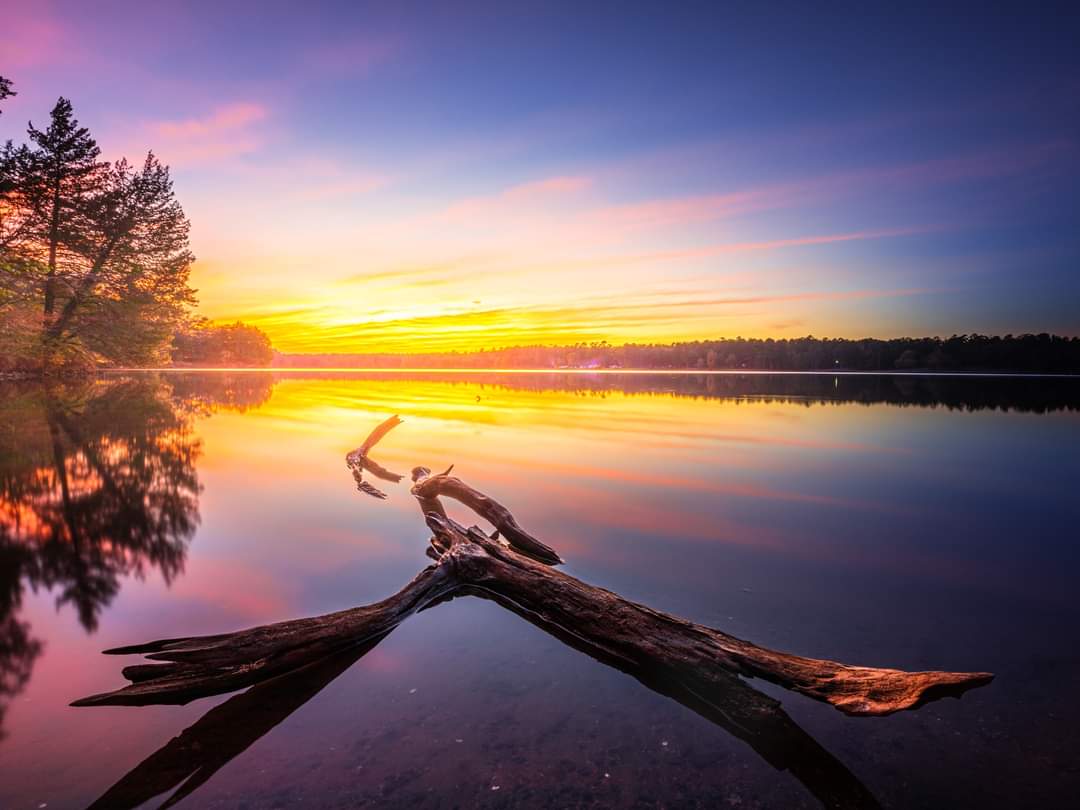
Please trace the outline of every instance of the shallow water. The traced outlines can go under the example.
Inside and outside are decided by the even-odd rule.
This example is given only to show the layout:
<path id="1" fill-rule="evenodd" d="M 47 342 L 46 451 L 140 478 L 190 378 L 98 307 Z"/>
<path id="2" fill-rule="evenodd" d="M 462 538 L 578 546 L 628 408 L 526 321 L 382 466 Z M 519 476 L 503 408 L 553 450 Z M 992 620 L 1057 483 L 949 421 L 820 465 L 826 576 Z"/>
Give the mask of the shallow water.
<path id="1" fill-rule="evenodd" d="M 812 807 L 854 801 L 891 807 L 1067 806 L 1079 788 L 1080 556 L 1080 380 L 799 375 L 255 373 L 114 374 L 77 388 L 0 383 L 0 808 L 157 806 L 179 787 L 184 807 L 684 807 Z M 781 728 L 741 724 L 690 707 L 579 652 L 491 602 L 462 597 L 412 617 L 372 649 L 251 691 L 175 707 L 69 708 L 72 699 L 122 686 L 121 659 L 99 655 L 102 649 L 162 637 L 220 632 L 372 602 L 394 592 L 425 565 L 426 529 L 404 483 L 375 482 L 390 496 L 381 502 L 356 491 L 343 456 L 393 412 L 405 419 L 372 453 L 390 471 L 446 467 L 508 504 L 523 524 L 562 553 L 573 576 L 766 646 L 852 663 L 917 669 L 990 670 L 998 676 L 990 686 L 888 718 L 859 719 L 756 681 L 749 685 L 780 699 L 791 722 Z"/>

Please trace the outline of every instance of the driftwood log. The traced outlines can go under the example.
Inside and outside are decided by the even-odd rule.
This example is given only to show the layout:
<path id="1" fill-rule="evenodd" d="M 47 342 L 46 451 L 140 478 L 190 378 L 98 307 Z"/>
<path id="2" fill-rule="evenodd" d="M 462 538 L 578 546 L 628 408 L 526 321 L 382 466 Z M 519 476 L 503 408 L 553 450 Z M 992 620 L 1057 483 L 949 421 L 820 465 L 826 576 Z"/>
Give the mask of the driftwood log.
<path id="1" fill-rule="evenodd" d="M 105 651 L 109 654 L 142 654 L 155 663 L 131 665 L 121 671 L 131 683 L 123 688 L 74 701 L 75 706 L 173 704 L 241 689 L 374 644 L 413 613 L 459 596 L 473 595 L 492 600 L 572 646 L 630 674 L 657 691 L 669 695 L 745 740 L 777 767 L 790 768 L 828 806 L 873 806 L 872 798 L 848 772 L 790 720 L 773 699 L 747 687 L 741 678 L 760 678 L 857 716 L 887 715 L 989 683 L 994 675 L 983 672 L 917 672 L 857 666 L 774 651 L 634 602 L 581 581 L 552 567 L 562 561 L 554 550 L 523 529 L 505 506 L 446 472 L 433 476 L 427 468 L 414 468 L 412 490 L 432 534 L 427 552 L 435 561 L 397 593 L 379 602 L 319 617 L 288 621 L 221 635 L 159 640 Z M 400 420 L 394 416 L 377 427 L 362 446 L 348 454 L 347 463 L 359 486 L 363 470 L 386 480 L 401 480 L 369 460 L 368 453 Z M 478 527 L 466 528 L 448 516 L 440 497 L 456 499 L 492 524 L 495 530 L 490 536 Z M 777 748 L 776 738 L 788 741 Z"/>
<path id="2" fill-rule="evenodd" d="M 263 681 L 214 708 L 127 773 L 90 806 L 92 810 L 134 810 L 154 798 L 175 790 L 159 808 L 172 807 L 207 782 L 214 774 L 295 711 L 352 664 L 383 640 L 385 635 L 280 676 Z M 536 616 L 488 591 L 461 589 L 456 596 L 472 595 L 494 601 L 579 651 L 631 675 L 648 688 L 674 700 L 744 742 L 777 770 L 791 772 L 824 807 L 872 810 L 880 805 L 858 778 L 787 715 L 778 701 L 747 685 L 741 678 L 733 675 L 707 684 L 691 680 L 685 682 L 625 667 L 624 662 L 563 629 L 541 622 Z"/>

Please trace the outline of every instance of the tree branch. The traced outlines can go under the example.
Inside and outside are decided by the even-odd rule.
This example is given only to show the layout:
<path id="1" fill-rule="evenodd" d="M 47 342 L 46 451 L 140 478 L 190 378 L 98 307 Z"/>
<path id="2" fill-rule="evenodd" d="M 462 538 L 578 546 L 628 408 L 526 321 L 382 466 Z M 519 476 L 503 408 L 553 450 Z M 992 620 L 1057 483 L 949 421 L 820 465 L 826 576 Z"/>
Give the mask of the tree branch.
<path id="1" fill-rule="evenodd" d="M 493 525 L 515 550 L 543 563 L 554 565 L 564 562 L 555 551 L 522 528 L 509 510 L 499 502 L 466 484 L 458 478 L 449 475 L 449 471 L 433 476 L 426 467 L 416 467 L 412 472 L 414 483 L 410 491 L 421 503 L 422 511 L 445 515 L 441 505 L 432 511 L 428 507 L 441 496 L 449 497 L 462 503 Z"/>
<path id="2" fill-rule="evenodd" d="M 362 445 L 346 455 L 346 463 L 357 485 L 358 490 L 379 499 L 386 499 L 386 494 L 371 484 L 363 480 L 363 474 L 365 470 L 378 478 L 393 483 L 400 482 L 404 476 L 389 471 L 369 458 L 368 453 L 388 432 L 401 423 L 401 419 L 395 414 L 374 428 Z"/>

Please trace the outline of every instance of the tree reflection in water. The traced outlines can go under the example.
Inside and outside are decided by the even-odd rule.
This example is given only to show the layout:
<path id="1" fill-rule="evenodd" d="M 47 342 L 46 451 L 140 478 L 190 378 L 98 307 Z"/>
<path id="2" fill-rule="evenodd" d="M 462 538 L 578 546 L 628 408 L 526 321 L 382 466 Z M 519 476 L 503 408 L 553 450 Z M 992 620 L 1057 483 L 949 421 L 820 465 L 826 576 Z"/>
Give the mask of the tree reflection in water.
<path id="1" fill-rule="evenodd" d="M 249 374 L 238 380 L 219 374 L 210 387 L 178 376 L 167 381 L 155 376 L 105 379 L 83 384 L 50 387 L 5 385 L 0 388 L 0 739 L 6 706 L 26 685 L 43 646 L 19 615 L 25 589 L 45 588 L 56 595 L 57 608 L 71 604 L 87 633 L 96 630 L 101 613 L 115 598 L 125 577 L 142 577 L 155 568 L 168 584 L 183 573 L 188 547 L 198 524 L 199 483 L 196 468 L 202 446 L 193 429 L 194 418 L 222 407 L 243 409 L 267 400 L 272 386 L 271 375 Z"/>

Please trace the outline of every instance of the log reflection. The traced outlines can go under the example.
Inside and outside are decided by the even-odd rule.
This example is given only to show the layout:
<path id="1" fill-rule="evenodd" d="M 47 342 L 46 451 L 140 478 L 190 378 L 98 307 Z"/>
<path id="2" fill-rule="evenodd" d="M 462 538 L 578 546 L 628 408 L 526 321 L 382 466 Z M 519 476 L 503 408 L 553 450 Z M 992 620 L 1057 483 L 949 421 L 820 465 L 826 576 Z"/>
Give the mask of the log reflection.
<path id="1" fill-rule="evenodd" d="M 260 684 L 232 698 L 203 715 L 198 721 L 141 762 L 90 805 L 91 810 L 124 810 L 137 807 L 154 798 L 180 786 L 160 807 L 172 807 L 196 791 L 224 766 L 306 703 L 359 659 L 378 644 L 380 637 L 359 647 L 344 651 L 272 680 Z"/>

